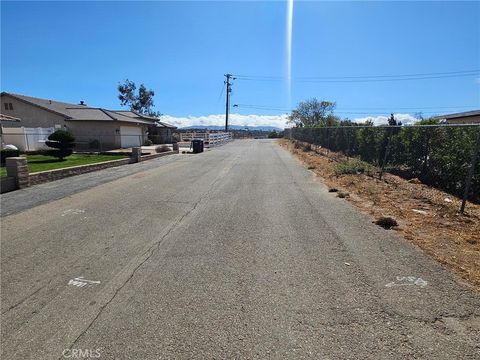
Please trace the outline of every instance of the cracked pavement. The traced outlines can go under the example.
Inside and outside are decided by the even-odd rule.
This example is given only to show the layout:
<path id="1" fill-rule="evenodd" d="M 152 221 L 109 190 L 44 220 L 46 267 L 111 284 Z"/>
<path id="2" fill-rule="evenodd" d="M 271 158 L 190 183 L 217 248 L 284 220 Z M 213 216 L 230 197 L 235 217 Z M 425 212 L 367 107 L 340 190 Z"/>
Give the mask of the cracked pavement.
<path id="1" fill-rule="evenodd" d="M 447 270 L 395 233 L 375 226 L 370 217 L 328 191 L 321 181 L 272 140 L 241 140 L 198 155 L 175 157 L 141 166 L 130 165 L 114 172 L 107 170 L 83 175 L 2 195 L 1 263 L 2 359 L 62 359 L 66 349 L 99 349 L 101 359 L 281 358 L 342 359 L 475 359 L 480 357 L 480 297 Z M 85 286 L 68 285 L 70 280 L 81 277 L 88 280 Z"/>

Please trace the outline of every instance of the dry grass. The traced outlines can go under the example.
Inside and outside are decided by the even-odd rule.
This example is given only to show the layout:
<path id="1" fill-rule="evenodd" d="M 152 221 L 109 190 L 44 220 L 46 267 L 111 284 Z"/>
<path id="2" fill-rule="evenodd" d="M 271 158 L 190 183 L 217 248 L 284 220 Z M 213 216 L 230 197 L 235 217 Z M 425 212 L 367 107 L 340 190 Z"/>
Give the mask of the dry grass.
<path id="1" fill-rule="evenodd" d="M 410 183 L 404 179 L 387 173 L 381 181 L 373 174 L 336 174 L 335 169 L 338 163 L 345 160 L 345 156 L 313 147 L 311 151 L 306 152 L 296 149 L 293 143 L 287 140 L 280 140 L 280 145 L 292 152 L 307 166 L 323 179 L 324 183 L 328 186 L 350 194 L 346 199 L 364 211 L 372 215 L 374 220 L 386 215 L 394 217 L 400 225 L 391 229 L 400 233 L 409 241 L 418 246 L 426 253 L 450 268 L 475 289 L 480 290 L 480 206 L 468 202 L 464 216 L 458 213 L 461 200 L 449 194 L 422 184 Z"/>

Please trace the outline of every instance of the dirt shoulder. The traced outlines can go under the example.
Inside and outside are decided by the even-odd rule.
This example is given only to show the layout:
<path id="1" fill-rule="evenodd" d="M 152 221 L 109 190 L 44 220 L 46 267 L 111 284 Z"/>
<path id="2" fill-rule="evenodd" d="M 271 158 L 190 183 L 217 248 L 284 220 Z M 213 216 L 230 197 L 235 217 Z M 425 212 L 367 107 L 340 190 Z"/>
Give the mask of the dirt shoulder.
<path id="1" fill-rule="evenodd" d="M 398 226 L 391 229 L 399 232 L 409 241 L 419 247 L 426 253 L 455 272 L 471 286 L 480 291 L 480 206 L 468 202 L 464 216 L 458 213 L 461 201 L 459 198 L 420 183 L 413 183 L 394 175 L 386 173 L 382 181 L 377 177 L 361 174 L 349 174 L 335 175 L 334 168 L 339 161 L 346 159 L 343 155 L 320 149 L 309 151 L 295 148 L 292 142 L 282 139 L 279 144 L 291 152 L 311 170 L 321 177 L 324 183 L 331 188 L 335 188 L 342 192 L 348 193 L 346 199 L 355 205 L 363 211 L 372 215 L 372 221 L 382 216 L 391 216 L 397 220 Z"/>

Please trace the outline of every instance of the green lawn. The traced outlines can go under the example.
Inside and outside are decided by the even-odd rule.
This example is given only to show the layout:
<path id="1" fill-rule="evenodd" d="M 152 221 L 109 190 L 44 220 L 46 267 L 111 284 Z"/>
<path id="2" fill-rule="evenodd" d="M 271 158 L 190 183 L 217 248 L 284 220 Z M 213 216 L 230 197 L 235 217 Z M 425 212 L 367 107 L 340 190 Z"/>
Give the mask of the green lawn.
<path id="1" fill-rule="evenodd" d="M 28 166 L 30 174 L 31 173 L 62 168 L 83 165 L 125 158 L 128 156 L 124 155 L 100 155 L 78 154 L 72 154 L 64 160 L 60 161 L 56 158 L 51 156 L 37 155 L 27 155 Z M 0 176 L 6 176 L 6 167 L 0 167 Z"/>

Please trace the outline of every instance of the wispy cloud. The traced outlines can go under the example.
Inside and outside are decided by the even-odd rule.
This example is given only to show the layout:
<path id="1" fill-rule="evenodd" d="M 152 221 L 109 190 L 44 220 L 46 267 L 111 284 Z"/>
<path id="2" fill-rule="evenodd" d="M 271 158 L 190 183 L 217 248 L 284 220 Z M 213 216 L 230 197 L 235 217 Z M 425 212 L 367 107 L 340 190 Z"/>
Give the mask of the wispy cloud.
<path id="1" fill-rule="evenodd" d="M 229 124 L 233 125 L 248 126 L 273 126 L 281 128 L 284 128 L 287 120 L 287 115 L 259 115 L 251 114 L 253 115 L 230 114 L 229 119 Z M 185 127 L 195 125 L 204 125 L 209 126 L 216 125 L 220 126 L 225 124 L 225 114 L 211 114 L 213 115 L 201 116 L 178 117 L 166 115 L 162 116 L 162 121 L 172 124 L 178 127 Z"/>
<path id="2" fill-rule="evenodd" d="M 229 121 L 229 125 L 252 126 L 274 126 L 279 128 L 283 128 L 287 127 L 287 115 L 260 115 L 252 114 L 248 115 L 234 114 L 230 114 Z M 194 125 L 215 126 L 221 126 L 225 124 L 225 114 L 211 114 L 213 115 L 179 117 L 167 115 L 162 115 L 162 121 L 180 127 L 186 127 Z M 368 120 L 373 121 L 374 125 L 383 125 L 388 123 L 389 116 L 385 116 L 369 116 L 353 119 L 354 122 L 364 122 Z M 396 120 L 401 122 L 406 125 L 415 123 L 420 120 L 409 114 L 404 114 L 398 113 L 394 115 Z"/>

